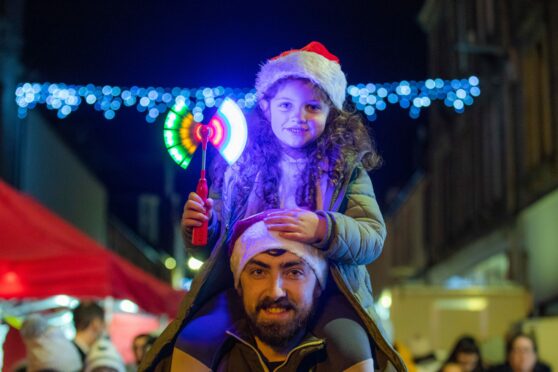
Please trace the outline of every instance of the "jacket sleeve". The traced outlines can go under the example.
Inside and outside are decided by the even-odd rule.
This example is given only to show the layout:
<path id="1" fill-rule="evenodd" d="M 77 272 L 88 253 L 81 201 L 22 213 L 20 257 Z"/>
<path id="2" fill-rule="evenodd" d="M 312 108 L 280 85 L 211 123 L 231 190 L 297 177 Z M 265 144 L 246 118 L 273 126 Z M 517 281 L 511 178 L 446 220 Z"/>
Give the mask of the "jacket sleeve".
<path id="1" fill-rule="evenodd" d="M 370 177 L 362 167 L 358 167 L 354 171 L 341 203 L 340 212 L 322 211 L 317 212 L 326 218 L 328 231 L 325 239 L 315 247 L 323 249 L 327 258 L 345 264 L 368 265 L 380 256 L 386 236 L 386 227 L 376 199 Z"/>

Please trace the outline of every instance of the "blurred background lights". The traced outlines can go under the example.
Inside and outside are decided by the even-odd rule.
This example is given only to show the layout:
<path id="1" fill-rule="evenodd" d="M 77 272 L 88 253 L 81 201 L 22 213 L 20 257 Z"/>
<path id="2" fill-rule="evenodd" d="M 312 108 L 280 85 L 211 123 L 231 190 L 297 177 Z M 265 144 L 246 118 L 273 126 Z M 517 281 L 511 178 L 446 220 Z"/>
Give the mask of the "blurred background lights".
<path id="1" fill-rule="evenodd" d="M 138 313 L 139 309 L 138 305 L 131 301 L 126 299 L 125 299 L 121 301 L 120 302 L 118 306 L 118 307 L 121 311 L 129 313 Z"/>
<path id="2" fill-rule="evenodd" d="M 385 308 L 388 309 L 390 308 L 392 304 L 392 300 L 391 291 L 389 290 L 383 290 L 380 296 L 379 301 L 380 305 Z"/>
<path id="3" fill-rule="evenodd" d="M 172 257 L 167 257 L 164 262 L 165 267 L 169 270 L 172 270 L 176 268 L 176 260 Z"/>
<path id="4" fill-rule="evenodd" d="M 104 117 L 109 120 L 114 119 L 116 112 L 122 108 L 135 106 L 138 111 L 144 113 L 146 122 L 154 123 L 173 105 L 180 102 L 192 108 L 195 121 L 202 122 L 208 109 L 220 106 L 225 98 L 231 98 L 243 109 L 253 109 L 256 105 L 255 89 L 241 89 L 221 86 L 193 88 L 131 87 L 85 85 L 67 85 L 63 83 L 36 83 L 24 82 L 15 88 L 15 100 L 18 106 L 18 117 L 25 118 L 28 111 L 41 104 L 52 110 L 57 110 L 57 117 L 64 119 L 79 108 L 82 102 L 93 106 L 95 110 L 103 112 Z M 416 118 L 420 115 L 420 108 L 428 107 L 436 101 L 442 101 L 446 107 L 453 109 L 457 113 L 462 113 L 466 107 L 474 104 L 474 99 L 481 94 L 479 77 L 471 76 L 467 78 L 446 80 L 439 78 L 430 78 L 423 81 L 406 81 L 387 83 L 366 83 L 352 84 L 347 87 L 348 101 L 353 101 L 357 109 L 362 111 L 370 121 L 375 120 L 377 112 L 385 110 L 388 105 L 396 105 L 409 110 L 409 117 Z"/>
<path id="5" fill-rule="evenodd" d="M 470 85 L 475 86 L 477 86 L 479 83 L 479 79 L 475 76 L 470 76 L 468 80 Z"/>
<path id="6" fill-rule="evenodd" d="M 200 269 L 203 264 L 203 262 L 193 257 L 190 257 L 188 261 L 187 260 L 188 267 L 192 270 L 196 271 Z"/>
<path id="7" fill-rule="evenodd" d="M 72 308 L 76 306 L 77 306 L 78 301 L 76 299 L 66 295 L 58 295 L 53 297 L 53 300 L 56 305 L 60 307 L 65 307 Z"/>

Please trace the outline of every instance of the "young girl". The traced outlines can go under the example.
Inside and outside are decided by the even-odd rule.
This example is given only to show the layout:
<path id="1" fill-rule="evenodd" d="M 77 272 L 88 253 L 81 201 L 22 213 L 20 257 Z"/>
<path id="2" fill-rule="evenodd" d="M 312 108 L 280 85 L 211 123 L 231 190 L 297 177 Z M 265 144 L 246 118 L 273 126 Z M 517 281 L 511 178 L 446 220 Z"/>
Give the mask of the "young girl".
<path id="1" fill-rule="evenodd" d="M 302 49 L 287 51 L 265 63 L 258 74 L 256 84 L 258 101 L 257 118 L 251 122 L 249 143 L 238 162 L 228 168 L 223 162 L 216 162 L 210 198 L 205 204 L 197 194 L 191 193 L 185 206 L 182 223 L 187 249 L 195 256 L 209 259 L 195 279 L 177 320 L 173 322 L 154 346 L 143 367 L 149 368 L 162 361 L 170 344 L 192 356 L 203 365 L 210 367 L 217 361 L 212 360 L 213 345 L 236 315 L 231 303 L 232 297 L 217 296 L 232 285 L 226 250 L 232 227 L 236 221 L 261 211 L 277 208 L 282 209 L 266 218 L 268 229 L 278 231 L 286 238 L 311 244 L 330 260 L 331 277 L 316 315 L 312 333 L 327 340 L 327 351 L 333 370 L 343 370 L 359 363 L 370 366 L 375 349 L 377 368 L 385 369 L 390 364 L 398 370 L 405 370 L 404 365 L 397 354 L 381 333 L 374 314 L 372 292 L 368 273 L 365 267 L 380 255 L 386 233 L 385 226 L 367 172 L 378 165 L 379 161 L 361 117 L 343 110 L 347 82 L 337 59 L 321 43 L 313 42 Z M 205 247 L 191 246 L 191 228 L 201 225 L 202 221 L 209 221 L 209 244 Z"/>

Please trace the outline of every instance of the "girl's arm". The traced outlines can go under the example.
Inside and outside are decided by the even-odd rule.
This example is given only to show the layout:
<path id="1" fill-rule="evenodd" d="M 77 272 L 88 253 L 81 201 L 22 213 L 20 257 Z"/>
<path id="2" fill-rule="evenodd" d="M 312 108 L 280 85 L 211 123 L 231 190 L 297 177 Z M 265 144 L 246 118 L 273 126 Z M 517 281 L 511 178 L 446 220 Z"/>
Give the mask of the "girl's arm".
<path id="1" fill-rule="evenodd" d="M 381 253 L 386 235 L 386 227 L 375 196 L 371 180 L 367 173 L 362 167 L 358 167 L 353 174 L 342 203 L 340 211 L 345 213 L 326 211 L 321 211 L 317 213 L 326 218 L 327 224 L 326 238 L 314 246 L 324 250 L 326 258 L 346 264 L 367 265 L 377 259 Z"/>

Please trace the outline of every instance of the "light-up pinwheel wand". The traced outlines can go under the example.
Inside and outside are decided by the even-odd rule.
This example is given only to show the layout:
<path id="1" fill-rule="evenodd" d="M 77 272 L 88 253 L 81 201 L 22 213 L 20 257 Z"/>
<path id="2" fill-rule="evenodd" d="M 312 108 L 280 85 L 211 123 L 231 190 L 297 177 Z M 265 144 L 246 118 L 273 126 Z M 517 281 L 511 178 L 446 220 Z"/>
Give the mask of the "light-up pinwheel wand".
<path id="1" fill-rule="evenodd" d="M 198 145 L 202 144 L 202 167 L 200 177 L 197 186 L 196 193 L 206 202 L 208 195 L 208 190 L 206 176 L 206 158 L 207 142 L 211 143 L 231 166 L 241 155 L 246 144 L 247 136 L 247 128 L 245 116 L 242 111 L 233 100 L 226 98 L 208 124 L 196 123 L 184 102 L 178 102 L 171 109 L 165 120 L 164 129 L 165 144 L 172 159 L 183 168 L 187 168 Z M 201 227 L 194 227 L 192 241 L 193 245 L 207 245 L 207 235 L 208 223 L 204 222 Z"/>
<path id="2" fill-rule="evenodd" d="M 208 138 L 210 133 L 210 130 L 207 125 L 202 125 L 200 131 L 202 147 L 202 166 L 201 171 L 200 178 L 197 185 L 196 192 L 203 200 L 205 206 L 208 196 L 208 189 L 206 177 L 206 158 Z M 203 245 L 207 244 L 208 228 L 208 222 L 204 221 L 200 227 L 194 227 L 193 230 L 192 243 L 195 245 Z"/>

